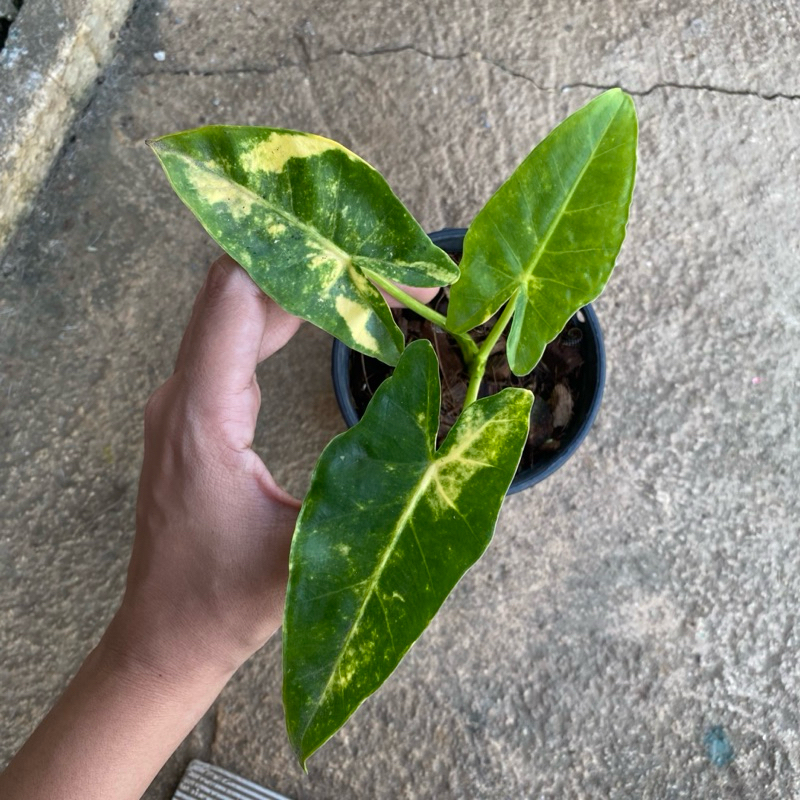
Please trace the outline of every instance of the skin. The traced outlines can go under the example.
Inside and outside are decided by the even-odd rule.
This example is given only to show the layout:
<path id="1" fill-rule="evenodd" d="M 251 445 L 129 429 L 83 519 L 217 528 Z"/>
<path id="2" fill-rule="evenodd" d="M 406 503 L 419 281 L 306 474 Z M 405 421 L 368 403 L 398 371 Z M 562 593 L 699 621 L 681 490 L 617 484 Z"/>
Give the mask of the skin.
<path id="1" fill-rule="evenodd" d="M 140 797 L 163 764 L 209 707 L 233 674 L 281 625 L 287 577 L 289 548 L 300 502 L 281 489 L 251 447 L 261 398 L 255 373 L 257 364 L 284 346 L 302 324 L 263 294 L 237 264 L 226 256 L 214 263 L 198 295 L 180 347 L 174 374 L 151 396 L 145 411 L 145 450 L 137 503 L 135 537 L 123 600 L 109 627 L 60 698 L 0 777 L 0 796 L 6 800 L 132 800 Z M 417 298 L 427 302 L 437 290 L 413 290 Z"/>

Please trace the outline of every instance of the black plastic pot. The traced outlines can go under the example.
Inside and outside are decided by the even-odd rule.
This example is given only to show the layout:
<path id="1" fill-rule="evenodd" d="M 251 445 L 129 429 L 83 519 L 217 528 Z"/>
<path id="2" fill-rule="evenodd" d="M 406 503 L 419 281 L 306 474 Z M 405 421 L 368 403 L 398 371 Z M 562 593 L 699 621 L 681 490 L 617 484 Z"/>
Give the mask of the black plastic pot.
<path id="1" fill-rule="evenodd" d="M 572 419 L 562 434 L 560 449 L 551 453 L 543 453 L 533 466 L 518 471 L 507 493 L 512 494 L 535 485 L 553 473 L 567 461 L 579 447 L 594 422 L 601 403 L 605 380 L 606 360 L 601 329 L 596 315 L 591 305 L 587 305 L 572 319 L 572 324 L 580 328 L 583 334 L 581 344 L 584 361 L 581 371 L 580 384 Z M 359 421 L 359 414 L 354 401 L 350 384 L 350 364 L 352 351 L 339 340 L 335 340 L 332 355 L 332 375 L 335 394 L 345 422 L 350 427 Z M 461 253 L 466 229 L 460 228 L 449 228 L 430 234 L 431 241 L 449 253 Z"/>

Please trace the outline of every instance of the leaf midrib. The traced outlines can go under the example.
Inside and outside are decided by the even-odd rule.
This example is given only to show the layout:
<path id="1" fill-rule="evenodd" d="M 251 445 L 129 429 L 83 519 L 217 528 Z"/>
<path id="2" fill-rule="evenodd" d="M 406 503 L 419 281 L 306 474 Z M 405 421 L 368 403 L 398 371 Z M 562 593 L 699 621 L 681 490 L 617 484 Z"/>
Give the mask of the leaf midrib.
<path id="1" fill-rule="evenodd" d="M 311 715 L 300 736 L 300 741 L 303 741 L 331 687 L 332 682 L 340 666 L 351 640 L 358 628 L 365 612 L 368 602 L 376 588 L 380 577 L 411 515 L 415 509 L 432 479 L 436 462 L 435 459 L 429 462 L 418 483 L 411 495 L 396 525 L 390 542 L 385 550 L 382 558 L 371 575 L 367 580 L 369 584 L 363 596 L 363 601 L 357 614 L 346 636 L 335 661 L 325 686 L 319 695 L 315 710 Z"/>
<path id="2" fill-rule="evenodd" d="M 597 156 L 597 150 L 625 104 L 623 99 L 613 116 L 609 120 L 602 133 L 597 139 L 590 156 L 574 181 L 570 190 L 564 201 L 560 204 L 558 212 L 550 224 L 543 238 L 539 240 L 537 246 L 528 262 L 528 268 L 522 271 L 521 277 L 525 278 L 524 282 L 520 280 L 519 285 L 525 290 L 531 277 L 533 277 L 536 268 L 547 248 L 548 243 L 561 221 L 578 187 L 592 163 Z"/>

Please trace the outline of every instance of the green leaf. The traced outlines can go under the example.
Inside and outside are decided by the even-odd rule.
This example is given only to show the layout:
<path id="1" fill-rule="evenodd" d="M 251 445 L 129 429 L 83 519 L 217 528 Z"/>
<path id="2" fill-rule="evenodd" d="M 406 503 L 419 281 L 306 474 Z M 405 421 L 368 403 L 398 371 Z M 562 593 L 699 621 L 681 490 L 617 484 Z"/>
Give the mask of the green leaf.
<path id="1" fill-rule="evenodd" d="M 280 129 L 234 126 L 210 126 L 157 138 L 149 142 L 162 164 L 173 188 L 209 233 L 251 276 L 257 284 L 285 309 L 331 333 L 352 348 L 394 365 L 404 347 L 403 337 L 379 291 L 366 279 L 364 267 L 399 283 L 423 287 L 447 285 L 460 274 L 451 259 L 431 241 L 374 168 L 338 143 L 315 135 Z"/>
<path id="2" fill-rule="evenodd" d="M 465 237 L 460 279 L 451 289 L 447 325 L 459 333 L 472 329 L 492 316 L 509 298 L 516 305 L 507 345 L 510 366 L 516 375 L 528 374 L 539 361 L 547 343 L 559 333 L 572 315 L 601 293 L 609 277 L 624 238 L 635 175 L 637 135 L 637 121 L 632 99 L 617 88 L 597 97 L 554 129 L 529 155 L 476 216 Z"/>
<path id="3" fill-rule="evenodd" d="M 438 363 L 431 344 L 423 339 L 408 345 L 392 377 L 381 384 L 359 424 L 332 440 L 317 463 L 293 538 L 284 624 L 284 702 L 289 738 L 302 763 L 344 724 L 360 703 L 383 683 L 432 618 L 454 586 L 488 546 L 504 496 L 513 477 L 527 436 L 532 396 L 527 390 L 510 388 L 469 405 L 436 452 L 440 397 Z"/>

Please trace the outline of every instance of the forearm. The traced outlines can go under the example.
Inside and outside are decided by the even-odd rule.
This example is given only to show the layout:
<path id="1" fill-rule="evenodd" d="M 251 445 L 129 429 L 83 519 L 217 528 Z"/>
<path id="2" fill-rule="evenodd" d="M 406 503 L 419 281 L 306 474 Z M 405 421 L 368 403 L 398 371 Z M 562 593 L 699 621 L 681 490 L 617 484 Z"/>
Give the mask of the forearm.
<path id="1" fill-rule="evenodd" d="M 167 672 L 120 653 L 108 633 L 86 660 L 65 692 L 0 778 L 0 796 L 6 800 L 96 800 L 134 800 L 140 797 L 163 764 L 212 703 L 229 678 L 231 674 L 188 663 L 184 670 Z"/>

